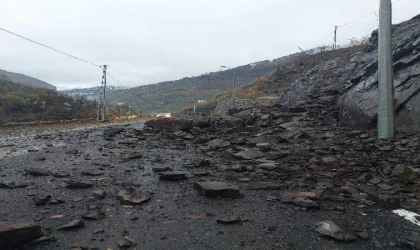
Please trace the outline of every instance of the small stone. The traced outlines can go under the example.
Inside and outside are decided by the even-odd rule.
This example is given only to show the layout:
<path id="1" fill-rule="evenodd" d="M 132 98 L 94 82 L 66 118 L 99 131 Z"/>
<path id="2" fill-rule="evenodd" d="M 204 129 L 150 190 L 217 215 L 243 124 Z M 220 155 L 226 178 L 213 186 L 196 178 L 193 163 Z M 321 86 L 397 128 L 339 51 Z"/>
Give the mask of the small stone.
<path id="1" fill-rule="evenodd" d="M 102 199 L 106 196 L 106 192 L 103 190 L 96 190 L 92 192 L 92 196 L 97 199 Z"/>
<path id="2" fill-rule="evenodd" d="M 211 147 L 212 148 L 224 148 L 230 146 L 230 142 L 225 141 L 220 139 L 217 139 L 207 142 L 207 146 Z"/>
<path id="3" fill-rule="evenodd" d="M 252 183 L 247 186 L 246 189 L 251 190 L 275 190 L 280 188 L 282 186 L 279 184 L 267 182 L 255 182 L 257 183 Z"/>
<path id="4" fill-rule="evenodd" d="M 331 237 L 338 240 L 345 241 L 352 241 L 357 239 L 357 237 L 356 233 L 352 230 L 343 222 L 337 219 L 330 219 L 332 220 L 328 220 L 317 223 L 315 227 L 315 230 L 321 234 L 327 236 Z"/>
<path id="5" fill-rule="evenodd" d="M 389 185 L 384 183 L 381 183 L 377 185 L 379 188 L 385 191 L 387 191 L 393 189 L 393 187 Z"/>
<path id="6" fill-rule="evenodd" d="M 85 199 L 82 197 L 77 197 L 73 199 L 73 202 L 79 202 Z"/>
<path id="7" fill-rule="evenodd" d="M 257 168 L 260 168 L 265 170 L 272 171 L 277 170 L 279 168 L 277 163 L 275 162 L 270 162 L 268 163 L 264 163 L 257 166 Z"/>
<path id="8" fill-rule="evenodd" d="M 40 225 L 32 223 L 25 222 L 5 221 L 0 221 L 0 249 L 7 249 L 14 248 L 34 240 L 43 236 Z"/>
<path id="9" fill-rule="evenodd" d="M 89 220 L 100 220 L 104 218 L 105 218 L 105 213 L 103 211 L 99 210 L 94 210 L 96 211 L 92 211 L 86 214 L 82 215 L 82 218 Z"/>
<path id="10" fill-rule="evenodd" d="M 66 173 L 62 172 L 64 173 L 53 173 L 53 176 L 59 178 L 63 178 L 71 176 L 70 175 L 70 173 Z"/>
<path id="11" fill-rule="evenodd" d="M 232 224 L 237 224 L 242 222 L 240 221 L 242 221 L 240 217 L 236 216 L 230 216 L 228 217 L 224 217 L 221 219 L 217 219 L 217 223 L 222 224 L 227 224 L 225 225 Z"/>
<path id="12" fill-rule="evenodd" d="M 227 197 L 236 198 L 240 196 L 239 189 L 239 187 L 235 185 L 223 182 L 195 182 L 194 187 L 198 192 L 201 195 L 209 197 L 216 197 L 218 196 L 223 197 Z"/>
<path id="13" fill-rule="evenodd" d="M 40 197 L 33 197 L 33 202 L 34 200 L 35 205 L 39 206 L 40 205 L 44 205 L 50 200 L 52 196 L 50 195 L 46 195 L 48 196 Z"/>
<path id="14" fill-rule="evenodd" d="M 206 159 L 205 160 L 201 160 L 198 162 L 197 167 L 207 168 L 211 167 L 211 161 Z"/>
<path id="15" fill-rule="evenodd" d="M 70 155 L 74 155 L 78 154 L 78 150 L 74 149 L 72 149 L 65 152 L 65 153 Z"/>
<path id="16" fill-rule="evenodd" d="M 93 235 L 94 234 L 104 233 L 106 231 L 103 229 L 96 229 L 93 231 Z"/>
<path id="17" fill-rule="evenodd" d="M 170 171 L 173 170 L 169 167 L 153 167 L 152 170 L 153 172 L 158 173 Z"/>
<path id="18" fill-rule="evenodd" d="M 88 250 L 88 248 L 84 246 L 75 245 L 71 247 L 70 250 Z"/>
<path id="19" fill-rule="evenodd" d="M 57 228 L 57 230 L 67 230 L 80 228 L 85 226 L 85 222 L 84 220 L 76 219 L 77 220 L 73 220 L 70 222 Z"/>
<path id="20" fill-rule="evenodd" d="M 97 171 L 82 171 L 81 174 L 87 176 L 99 176 L 103 175 L 103 172 Z"/>
<path id="21" fill-rule="evenodd" d="M 256 159 L 264 157 L 264 153 L 260 152 L 262 151 L 250 150 L 245 150 L 233 155 L 238 159 L 251 160 Z"/>
<path id="22" fill-rule="evenodd" d="M 45 169 L 29 168 L 28 169 L 24 169 L 25 172 L 33 176 L 48 176 L 52 174 L 53 173 L 49 170 Z"/>
<path id="23" fill-rule="evenodd" d="M 145 202 L 149 200 L 151 196 L 151 192 L 147 190 L 137 190 L 134 188 L 130 187 L 125 190 L 119 191 L 117 198 L 123 206 L 124 205 L 138 205 Z"/>
<path id="24" fill-rule="evenodd" d="M 65 187 L 69 189 L 80 189 L 89 188 L 93 186 L 91 183 L 80 181 L 75 181 L 69 180 L 71 181 L 67 181 Z"/>
<path id="25" fill-rule="evenodd" d="M 120 154 L 120 158 L 127 161 L 127 160 L 138 159 L 142 157 L 142 154 L 135 152 L 128 152 Z"/>
<path id="26" fill-rule="evenodd" d="M 36 161 L 45 161 L 46 159 L 46 157 L 44 156 L 38 156 L 40 157 L 36 157 L 35 160 Z"/>
<path id="27" fill-rule="evenodd" d="M 136 243 L 136 242 L 128 237 L 129 236 L 125 236 L 125 238 L 118 241 L 118 247 L 124 249 L 130 248 L 131 247 L 137 244 Z"/>
<path id="28" fill-rule="evenodd" d="M 293 203 L 300 206 L 308 208 L 319 208 L 319 204 L 316 202 L 312 200 L 305 198 L 298 197 L 293 200 Z"/>
<path id="29" fill-rule="evenodd" d="M 368 182 L 374 184 L 375 185 L 379 184 L 382 180 L 380 178 L 376 177 L 373 178 Z"/>
<path id="30" fill-rule="evenodd" d="M 115 128 L 110 128 L 106 129 L 103 131 L 103 135 L 106 137 L 113 137 L 118 134 L 119 134 L 126 130 L 123 128 L 113 127 Z"/>
<path id="31" fill-rule="evenodd" d="M 165 172 L 159 173 L 159 178 L 163 180 L 174 181 L 178 180 L 182 180 L 187 179 L 187 172 L 179 171 L 167 171 L 169 172 Z"/>
<path id="32" fill-rule="evenodd" d="M 325 157 L 321 159 L 321 166 L 325 169 L 339 169 L 341 166 L 340 159 L 339 159 L 335 157 L 329 156 L 330 157 Z"/>
<path id="33" fill-rule="evenodd" d="M 24 188 L 29 187 L 34 185 L 34 183 L 30 181 L 5 181 L 7 182 L 0 183 L 0 188 L 12 189 L 17 188 Z"/>
<path id="34" fill-rule="evenodd" d="M 365 232 L 360 232 L 355 234 L 357 235 L 357 236 L 362 239 L 367 240 L 369 239 L 369 235 Z"/>
<path id="35" fill-rule="evenodd" d="M 401 165 L 397 165 L 393 170 L 391 173 L 392 178 L 393 177 L 397 177 L 402 180 L 405 181 L 415 180 L 417 177 L 417 172 L 412 168 L 407 166 Z"/>
<path id="36" fill-rule="evenodd" d="M 307 111 L 307 109 L 303 107 L 295 106 L 293 107 L 289 107 L 288 110 L 290 113 L 302 113 Z"/>
<path id="37" fill-rule="evenodd" d="M 31 242 L 32 245 L 45 244 L 43 243 L 50 242 L 55 242 L 57 240 L 56 237 L 52 236 L 44 236 L 42 237 L 37 239 Z"/>

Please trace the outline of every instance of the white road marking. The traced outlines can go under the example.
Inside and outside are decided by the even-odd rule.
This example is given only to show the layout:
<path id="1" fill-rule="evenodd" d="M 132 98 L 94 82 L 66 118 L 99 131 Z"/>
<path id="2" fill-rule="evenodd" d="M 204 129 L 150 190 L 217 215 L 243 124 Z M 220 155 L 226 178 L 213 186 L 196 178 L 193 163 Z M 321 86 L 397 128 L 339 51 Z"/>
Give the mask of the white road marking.
<path id="1" fill-rule="evenodd" d="M 420 226 L 420 221 L 419 221 L 414 217 L 419 216 L 420 218 L 420 215 L 413 212 L 407 211 L 409 210 L 401 209 L 396 209 L 398 210 L 393 210 L 393 214 L 394 213 L 398 215 L 415 224 L 418 226 Z"/>

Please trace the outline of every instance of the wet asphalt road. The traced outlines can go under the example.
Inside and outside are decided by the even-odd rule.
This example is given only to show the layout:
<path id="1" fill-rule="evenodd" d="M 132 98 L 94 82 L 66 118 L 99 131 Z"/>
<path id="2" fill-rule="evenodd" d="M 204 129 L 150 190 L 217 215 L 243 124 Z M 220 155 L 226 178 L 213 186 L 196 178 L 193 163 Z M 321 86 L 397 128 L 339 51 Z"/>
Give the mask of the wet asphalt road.
<path id="1" fill-rule="evenodd" d="M 136 137 L 129 131 L 142 128 L 142 122 L 123 127 L 129 130 L 122 135 L 116 136 L 114 141 L 105 140 L 102 135 L 103 128 L 91 128 L 50 133 L 46 132 L 39 138 L 24 135 L 12 136 L 2 136 L 0 142 L 0 182 L 24 180 L 34 181 L 36 187 L 28 189 L 0 189 L 0 221 L 10 220 L 36 221 L 49 236 L 54 236 L 56 240 L 39 245 L 30 245 L 20 248 L 27 250 L 43 249 L 48 250 L 69 249 L 74 245 L 86 246 L 90 249 L 118 249 L 117 242 L 126 235 L 138 243 L 129 249 L 328 249 L 402 249 L 400 242 L 402 237 L 412 230 L 418 230 L 417 226 L 378 206 L 362 206 L 358 203 L 321 201 L 321 209 L 304 211 L 291 204 L 285 204 L 273 199 L 282 195 L 285 190 L 270 190 L 252 191 L 241 188 L 242 198 L 234 199 L 218 198 L 212 199 L 200 196 L 193 188 L 193 183 L 200 180 L 228 181 L 242 187 L 247 183 L 239 182 L 238 177 L 244 178 L 248 174 L 242 173 L 236 178 L 214 167 L 207 169 L 194 169 L 191 164 L 210 156 L 201 154 L 192 144 L 182 148 L 175 143 L 161 138 L 157 135 L 145 135 L 143 140 L 137 140 L 132 144 L 126 144 L 127 140 L 131 140 Z M 332 216 L 337 216 L 348 222 L 354 228 L 366 232 L 370 239 L 346 243 L 336 241 L 322 237 L 313 230 L 314 224 Z M 120 205 L 115 195 L 126 186 L 135 186 L 139 189 L 146 189 L 153 192 L 151 200 L 139 206 L 127 207 Z M 81 216 L 92 208 L 105 210 L 106 217 L 98 221 L 86 221 L 86 227 L 67 231 L 56 231 L 57 227 Z M 175 170 L 186 170 L 192 174 L 203 171 L 208 172 L 207 176 L 191 176 L 189 179 L 175 182 L 159 180 L 151 167 L 170 167 Z M 49 168 L 52 172 L 69 173 L 70 177 L 60 178 L 51 176 L 43 177 L 35 177 L 24 174 L 24 168 Z M 93 182 L 93 188 L 74 190 L 63 188 L 63 182 L 68 179 Z M 35 206 L 32 200 L 32 196 L 41 196 L 51 194 L 53 199 L 65 200 L 64 204 Z M 215 223 L 217 218 L 231 215 L 240 216 L 244 222 L 234 225 L 223 225 Z M 124 162 L 119 158 L 119 154 L 128 151 L 140 152 L 144 157 Z M 91 192 L 98 189 L 105 190 L 108 196 L 103 200 L 91 199 Z M 101 172 L 100 176 L 85 176 L 80 173 L 87 170 Z M 215 166 L 224 164 L 223 159 L 216 158 L 211 161 Z M 69 154 L 65 152 L 76 149 L 78 154 Z M 46 161 L 38 161 L 39 156 L 46 157 Z M 336 211 L 335 207 L 342 207 L 345 211 Z M 64 215 L 59 219 L 50 219 L 57 215 Z M 92 181 L 93 178 L 105 178 L 100 181 Z"/>

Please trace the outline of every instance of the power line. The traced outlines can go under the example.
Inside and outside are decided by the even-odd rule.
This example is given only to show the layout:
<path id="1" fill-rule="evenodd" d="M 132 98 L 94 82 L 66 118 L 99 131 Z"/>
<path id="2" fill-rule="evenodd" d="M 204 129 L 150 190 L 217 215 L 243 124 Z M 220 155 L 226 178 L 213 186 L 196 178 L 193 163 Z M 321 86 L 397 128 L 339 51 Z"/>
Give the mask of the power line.
<path id="1" fill-rule="evenodd" d="M 348 22 L 342 25 L 338 26 L 340 28 L 346 26 L 350 24 L 366 17 L 377 12 L 379 12 L 379 9 L 368 13 L 367 14 L 355 19 Z M 403 0 L 396 0 L 398 1 L 394 1 L 393 4 L 395 4 L 402 1 Z"/>
<path id="2" fill-rule="evenodd" d="M 119 79 L 117 79 L 113 76 L 107 72 L 106 74 L 119 84 L 121 87 L 125 87 L 125 86 L 121 84 L 118 80 Z"/>
<path id="3" fill-rule="evenodd" d="M 322 39 L 313 45 L 311 48 L 314 48 L 320 43 L 333 34 L 334 34 L 334 31 L 331 32 Z"/>
<path id="4" fill-rule="evenodd" d="M 67 53 L 56 49 L 41 43 L 20 35 L 8 30 L 4 29 L 0 27 L 0 30 L 18 37 L 36 44 L 54 51 L 72 58 L 78 60 L 92 65 L 97 67 L 101 67 L 100 66 L 96 64 L 80 58 Z"/>
<path id="5" fill-rule="evenodd" d="M 341 28 L 346 26 L 352 23 L 362 19 L 368 16 L 377 12 L 379 12 L 379 8 L 378 10 L 373 11 L 366 14 L 358 18 L 352 20 L 339 26 L 337 26 L 337 28 Z M 311 48 L 314 48 L 320 43 L 333 34 L 334 34 L 335 31 L 333 31 L 331 32 L 319 41 L 312 46 Z M 392 3 L 394 4 L 398 3 L 404 0 L 397 0 Z"/>

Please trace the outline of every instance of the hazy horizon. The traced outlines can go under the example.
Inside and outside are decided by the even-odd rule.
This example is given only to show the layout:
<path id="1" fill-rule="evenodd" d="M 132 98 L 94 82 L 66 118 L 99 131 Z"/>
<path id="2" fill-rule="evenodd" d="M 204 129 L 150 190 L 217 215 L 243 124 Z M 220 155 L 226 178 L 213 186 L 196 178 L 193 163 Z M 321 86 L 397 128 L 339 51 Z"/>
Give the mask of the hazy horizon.
<path id="1" fill-rule="evenodd" d="M 333 39 L 332 33 L 335 25 L 341 26 L 338 30 L 338 45 L 346 45 L 352 37 L 360 38 L 369 35 L 378 26 L 378 13 L 371 13 L 379 8 L 379 0 L 321 0 L 316 2 L 301 0 L 241 0 L 201 2 L 190 0 L 171 1 L 167 0 L 122 0 L 117 2 L 109 0 L 76 1 L 66 2 L 47 0 L 34 1 L 26 0 L 16 0 L 3 3 L 0 12 L 0 27 L 99 65 L 108 64 L 110 73 L 124 86 L 133 87 L 196 76 L 210 72 L 217 72 L 221 65 L 235 67 L 266 60 L 270 60 L 298 52 L 298 46 L 307 49 L 324 44 L 332 45 Z M 48 82 L 59 89 L 86 88 L 100 85 L 102 73 L 100 69 L 89 64 L 76 60 L 0 31 L 0 54 L 0 69 L 23 74 Z M 399 23 L 419 14 L 420 1 L 410 0 L 398 0 L 394 5 L 393 23 Z M 107 85 L 121 86 L 110 77 Z M 349 25 L 343 25 L 353 20 Z"/>

